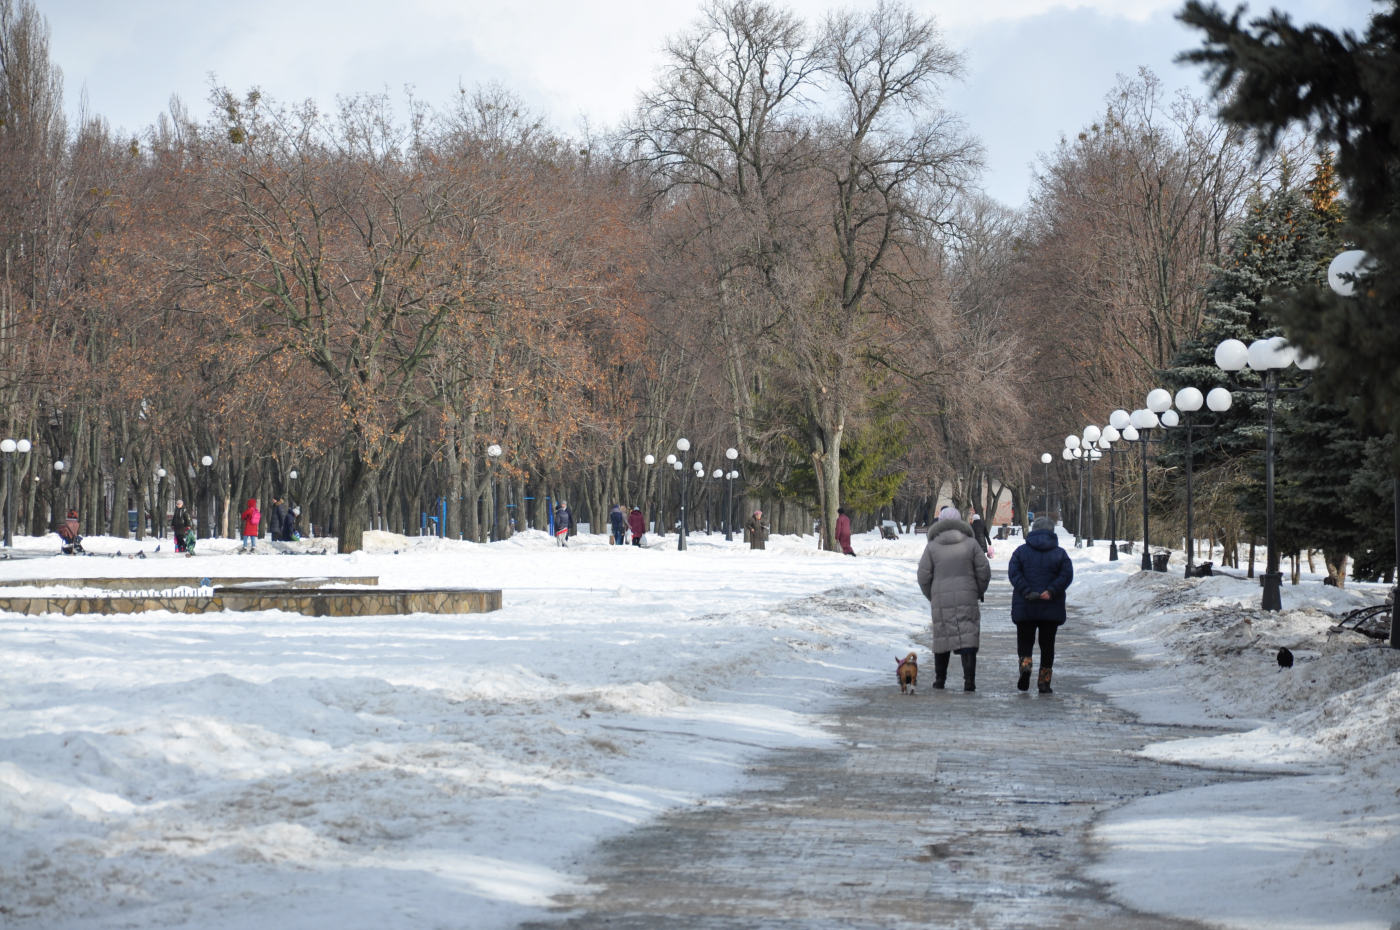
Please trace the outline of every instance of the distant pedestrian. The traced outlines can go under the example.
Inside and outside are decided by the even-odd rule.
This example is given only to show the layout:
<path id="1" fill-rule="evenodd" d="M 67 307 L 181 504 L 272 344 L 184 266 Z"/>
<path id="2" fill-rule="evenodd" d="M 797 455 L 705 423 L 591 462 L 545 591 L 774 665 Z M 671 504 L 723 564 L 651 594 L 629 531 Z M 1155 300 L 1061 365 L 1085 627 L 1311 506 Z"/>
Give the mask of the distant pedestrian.
<path id="1" fill-rule="evenodd" d="M 1019 663 L 1018 690 L 1027 692 L 1033 663 L 1033 649 L 1038 634 L 1041 653 L 1041 666 L 1038 678 L 1038 693 L 1052 694 L 1051 683 L 1057 629 L 1066 622 L 1066 593 L 1073 580 L 1073 566 L 1069 555 L 1059 546 L 1054 520 L 1048 516 L 1036 519 L 1024 543 L 1013 553 L 1008 566 L 1008 579 L 1013 587 L 1012 618 L 1016 626 Z"/>
<path id="2" fill-rule="evenodd" d="M 986 522 L 973 510 L 968 521 L 974 533 L 974 537 L 985 552 L 990 548 L 990 535 Z"/>
<path id="3" fill-rule="evenodd" d="M 855 554 L 851 546 L 851 527 L 850 520 L 843 508 L 838 508 L 838 516 L 835 527 L 836 539 L 844 554 L 854 557 Z"/>
<path id="4" fill-rule="evenodd" d="M 991 570 L 985 553 L 973 537 L 973 531 L 954 507 L 942 510 L 939 520 L 927 530 L 927 544 L 919 565 L 917 576 L 920 588 L 931 604 L 933 650 L 935 661 L 935 688 L 944 688 L 952 652 L 959 654 L 963 668 L 964 691 L 975 691 L 976 658 L 980 642 L 980 611 L 979 604 L 990 582 Z"/>
<path id="5" fill-rule="evenodd" d="M 256 542 L 261 515 L 257 505 L 256 499 L 249 499 L 246 508 L 241 514 L 242 528 L 242 541 L 239 549 L 245 549 L 250 552 L 254 550 Z"/>
<path id="6" fill-rule="evenodd" d="M 297 529 L 297 520 L 301 512 L 299 507 L 293 507 L 286 510 L 283 518 L 282 531 L 283 541 L 296 541 L 300 539 Z"/>
<path id="7" fill-rule="evenodd" d="M 620 504 L 614 503 L 609 514 L 609 520 L 612 537 L 611 542 L 615 545 L 620 546 L 624 544 L 627 527 L 627 516 Z"/>
<path id="8" fill-rule="evenodd" d="M 572 528 L 572 514 L 565 501 L 559 501 L 556 505 L 554 513 L 554 528 L 557 545 L 561 547 L 567 547 L 567 541 L 569 533 Z"/>
<path id="9" fill-rule="evenodd" d="M 761 510 L 755 510 L 745 526 L 745 533 L 748 539 L 751 550 L 764 550 L 767 534 L 767 528 L 764 524 L 762 518 L 763 514 Z"/>
<path id="10" fill-rule="evenodd" d="M 275 498 L 270 516 L 269 531 L 269 536 L 272 541 L 282 541 L 286 538 L 283 531 L 286 513 L 286 507 L 282 498 Z"/>
<path id="11" fill-rule="evenodd" d="M 182 499 L 177 499 L 171 519 L 171 526 L 177 552 L 185 552 L 187 547 L 186 540 L 192 530 L 192 519 Z"/>
<path id="12" fill-rule="evenodd" d="M 637 547 L 641 547 L 646 530 L 646 522 L 645 517 L 640 508 L 634 507 L 628 516 L 629 527 L 632 535 L 632 544 Z"/>

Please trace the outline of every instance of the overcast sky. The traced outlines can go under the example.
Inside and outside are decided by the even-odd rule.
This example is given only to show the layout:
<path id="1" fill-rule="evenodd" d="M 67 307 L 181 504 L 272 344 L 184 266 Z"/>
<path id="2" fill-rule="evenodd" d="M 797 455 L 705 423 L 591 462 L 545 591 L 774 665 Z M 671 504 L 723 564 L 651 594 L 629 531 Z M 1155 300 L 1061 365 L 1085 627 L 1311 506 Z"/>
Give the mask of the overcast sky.
<path id="1" fill-rule="evenodd" d="M 210 75 L 239 92 L 255 85 L 277 99 L 332 102 L 337 94 L 412 87 L 428 102 L 446 101 L 458 85 L 501 81 L 562 129 L 573 131 L 583 116 L 598 126 L 615 124 L 654 76 L 664 38 L 695 20 L 697 0 L 295 0 L 36 0 L 52 27 L 52 53 L 65 74 L 70 114 L 85 90 L 90 109 L 129 131 L 148 125 L 177 92 L 196 115 L 206 112 Z M 1116 77 L 1148 65 L 1172 87 L 1201 88 L 1196 70 L 1171 64 L 1174 55 L 1198 41 L 1171 18 L 1181 0 L 1099 0 L 1073 5 L 1040 0 L 913 0 L 919 9 L 937 16 L 951 44 L 967 52 L 968 79 L 948 90 L 948 105 L 961 113 L 988 148 L 985 188 L 1011 206 L 1024 202 L 1035 158 L 1091 120 Z M 1373 6 L 1369 0 L 1283 0 L 1276 4 L 1300 21 L 1360 29 Z M 840 2 L 792 0 L 788 5 L 815 20 Z"/>

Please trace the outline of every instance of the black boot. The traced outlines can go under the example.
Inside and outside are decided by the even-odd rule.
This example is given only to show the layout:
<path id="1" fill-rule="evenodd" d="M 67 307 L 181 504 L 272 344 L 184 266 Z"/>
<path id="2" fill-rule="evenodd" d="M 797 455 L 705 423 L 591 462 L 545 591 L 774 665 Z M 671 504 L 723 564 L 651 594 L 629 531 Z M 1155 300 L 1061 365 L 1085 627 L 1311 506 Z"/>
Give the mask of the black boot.
<path id="1" fill-rule="evenodd" d="M 1038 679 L 1038 692 L 1042 694 L 1049 694 L 1053 693 L 1051 686 L 1052 670 L 1048 668 L 1041 668 Z"/>
<path id="2" fill-rule="evenodd" d="M 976 690 L 975 684 L 976 668 L 976 652 L 965 652 L 961 655 L 964 677 L 964 686 L 963 690 L 966 692 L 972 692 Z"/>
<path id="3" fill-rule="evenodd" d="M 948 652 L 934 654 L 935 666 L 935 679 L 933 687 L 937 689 L 944 689 L 950 662 L 950 653 Z"/>
<path id="4" fill-rule="evenodd" d="M 1033 659 L 1029 656 L 1025 656 L 1020 658 L 1019 678 L 1017 684 L 1017 689 L 1022 692 L 1028 692 L 1033 663 Z"/>

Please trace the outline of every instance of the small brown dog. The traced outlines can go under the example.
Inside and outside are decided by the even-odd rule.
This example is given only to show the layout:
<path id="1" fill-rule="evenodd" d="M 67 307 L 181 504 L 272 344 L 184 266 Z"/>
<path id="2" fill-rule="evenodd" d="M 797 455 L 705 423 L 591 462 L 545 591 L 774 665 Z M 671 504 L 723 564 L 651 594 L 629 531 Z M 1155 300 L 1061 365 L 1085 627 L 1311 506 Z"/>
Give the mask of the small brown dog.
<path id="1" fill-rule="evenodd" d="M 917 683 L 917 674 L 918 670 L 916 653 L 911 652 L 903 659 L 897 659 L 897 666 L 896 673 L 901 689 L 901 693 L 913 694 Z"/>

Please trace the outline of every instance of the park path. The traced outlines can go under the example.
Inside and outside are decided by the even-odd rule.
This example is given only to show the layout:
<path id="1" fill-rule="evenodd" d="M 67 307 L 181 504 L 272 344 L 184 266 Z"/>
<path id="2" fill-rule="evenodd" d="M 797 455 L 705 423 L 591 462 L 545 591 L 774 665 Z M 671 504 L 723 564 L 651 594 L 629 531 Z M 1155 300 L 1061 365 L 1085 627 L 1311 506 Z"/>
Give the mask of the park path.
<path id="1" fill-rule="evenodd" d="M 1087 687 L 1106 675 L 1139 667 L 1125 650 L 1102 643 L 1073 618 L 1058 638 L 1054 696 L 1015 692 L 1015 642 L 1009 615 L 1009 588 L 1003 576 L 994 580 L 984 610 L 977 694 L 963 693 L 956 656 L 946 691 L 931 690 L 932 662 L 925 652 L 918 696 L 904 698 L 893 683 L 854 690 L 832 716 L 839 743 L 825 748 L 769 751 L 750 767 L 755 787 L 719 803 L 675 812 L 602 845 L 577 867 L 588 876 L 587 892 L 558 899 L 558 919 L 526 926 L 562 930 L 825 930 L 829 928 L 1096 928 L 1168 930 L 1196 925 L 1123 909 L 1081 873 L 1095 855 L 1087 831 L 1097 816 L 1136 797 L 1244 777 L 1152 762 L 1130 754 L 1151 741 L 1203 734 L 1204 730 L 1143 724 Z"/>

